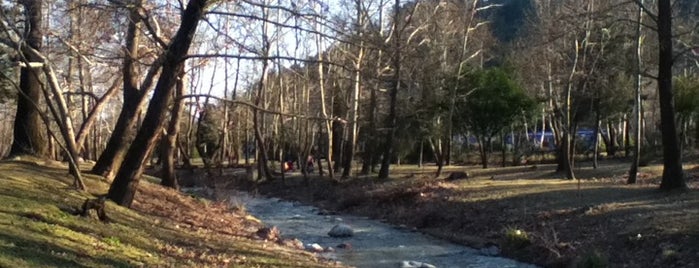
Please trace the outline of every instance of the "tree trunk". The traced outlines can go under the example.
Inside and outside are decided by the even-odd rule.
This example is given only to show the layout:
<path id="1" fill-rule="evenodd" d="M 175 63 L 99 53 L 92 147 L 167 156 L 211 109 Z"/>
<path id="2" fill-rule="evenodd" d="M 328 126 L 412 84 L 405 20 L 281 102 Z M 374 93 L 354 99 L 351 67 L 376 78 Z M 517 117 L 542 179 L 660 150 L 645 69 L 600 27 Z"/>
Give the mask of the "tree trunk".
<path id="1" fill-rule="evenodd" d="M 332 126 L 332 132 L 333 130 L 332 139 L 332 143 L 333 161 L 334 159 L 333 166 L 333 170 L 338 171 L 344 166 L 344 161 L 345 159 L 343 154 L 345 145 L 344 135 L 345 131 L 345 125 L 344 125 L 338 121 L 333 121 Z"/>
<path id="2" fill-rule="evenodd" d="M 184 106 L 184 99 L 180 98 L 185 94 L 184 78 L 185 75 L 182 71 L 178 76 L 176 84 L 175 96 L 175 100 L 172 107 L 171 117 L 168 126 L 166 135 L 162 143 L 162 153 L 160 158 L 162 162 L 161 181 L 161 185 L 175 189 L 179 189 L 179 186 L 175 170 L 175 154 L 177 150 L 177 140 L 180 128 L 181 116 Z"/>
<path id="3" fill-rule="evenodd" d="M 506 167 L 506 140 L 506 136 L 504 133 L 504 131 L 502 131 L 500 136 L 501 140 L 501 167 Z M 514 137 L 513 138 L 514 140 Z"/>
<path id="4" fill-rule="evenodd" d="M 395 0 L 394 7 L 394 17 L 393 34 L 394 48 L 392 62 L 393 72 L 392 85 L 389 96 L 390 100 L 389 112 L 387 121 L 388 123 L 388 130 L 384 144 L 382 162 L 378 177 L 380 179 L 387 179 L 389 175 L 389 171 L 393 150 L 393 146 L 397 123 L 396 120 L 397 116 L 396 112 L 397 98 L 397 94 L 400 87 L 400 79 L 401 35 L 398 25 L 400 8 L 400 0 Z"/>
<path id="5" fill-rule="evenodd" d="M 267 148 L 265 144 L 264 136 L 262 135 L 260 114 L 261 112 L 254 108 L 253 113 L 253 125 L 254 135 L 257 147 L 256 150 L 258 157 L 257 161 L 258 171 L 258 179 L 264 175 L 266 179 L 270 180 L 274 179 L 274 178 L 268 164 L 269 160 L 267 152 Z M 257 95 L 255 98 L 255 103 L 257 107 L 261 107 L 262 100 L 264 93 L 264 89 L 266 81 L 268 63 L 265 61 L 263 61 L 262 75 L 260 79 L 257 91 Z"/>
<path id="6" fill-rule="evenodd" d="M 483 169 L 487 169 L 488 167 L 488 163 L 487 148 L 486 148 L 489 144 L 490 143 L 490 139 L 488 137 L 487 141 L 486 139 L 482 137 L 478 137 L 479 145 L 479 149 L 482 167 Z"/>
<path id="7" fill-rule="evenodd" d="M 608 121 L 606 125 L 607 125 L 607 136 L 602 135 L 605 145 L 608 157 L 614 157 L 616 154 L 617 148 L 615 128 L 613 126 L 611 121 Z"/>
<path id="8" fill-rule="evenodd" d="M 419 145 L 419 149 L 418 164 L 418 168 L 421 168 L 423 165 L 424 146 L 424 139 L 421 139 Z"/>
<path id="9" fill-rule="evenodd" d="M 634 114 L 634 142 L 632 162 L 629 171 L 627 182 L 628 184 L 632 184 L 636 183 L 638 170 L 640 159 L 641 149 L 642 109 L 641 105 L 642 103 L 641 97 L 642 85 L 641 67 L 642 47 L 642 39 L 641 32 L 643 13 L 643 9 L 639 7 L 637 20 L 635 50 L 636 48 L 635 63 L 636 72 L 635 79 Z M 643 5 L 644 0 L 640 0 L 640 4 Z"/>
<path id="10" fill-rule="evenodd" d="M 58 106 L 58 112 L 53 105 L 51 105 L 49 93 L 47 90 L 43 90 L 44 97 L 51 113 L 58 124 L 61 133 L 65 143 L 65 151 L 68 155 L 69 169 L 69 173 L 75 177 L 74 185 L 80 190 L 86 190 L 86 188 L 83 181 L 78 163 L 79 154 L 78 154 L 72 120 L 64 97 L 56 76 L 51 68 L 47 59 L 43 57 L 43 70 L 57 106 Z"/>
<path id="11" fill-rule="evenodd" d="M 683 189 L 687 188 L 683 172 L 679 145 L 675 120 L 675 112 L 673 104 L 672 71 L 673 62 L 672 35 L 672 13 L 670 0 L 658 0 L 658 6 L 657 27 L 659 46 L 658 83 L 659 100 L 660 104 L 661 129 L 663 149 L 663 174 L 660 189 L 664 190 Z"/>
<path id="12" fill-rule="evenodd" d="M 137 189 L 143 169 L 143 165 L 150 154 L 160 134 L 165 112 L 172 98 L 173 88 L 177 77 L 182 71 L 184 67 L 182 61 L 190 46 L 199 21 L 204 14 L 206 0 L 190 0 L 183 14 L 180 27 L 169 45 L 164 59 L 162 71 L 156 86 L 141 128 L 138 132 L 126 155 L 108 192 L 107 197 L 122 206 L 130 207 Z"/>
<path id="13" fill-rule="evenodd" d="M 41 112 L 37 104 L 40 102 L 42 89 L 40 80 L 38 74 L 41 72 L 37 69 L 33 69 L 29 66 L 23 66 L 20 71 L 20 80 L 16 114 L 14 123 L 13 142 L 10 152 L 10 156 L 23 155 L 31 155 L 39 157 L 45 157 L 48 150 L 48 143 L 47 138 L 41 118 Z M 38 51 L 41 51 L 42 37 L 42 16 L 41 12 L 42 0 L 28 0 L 21 2 L 26 11 L 27 28 L 26 39 L 26 45 Z M 40 62 L 39 58 L 31 53 L 24 53 L 29 62 Z"/>
<path id="14" fill-rule="evenodd" d="M 91 172 L 111 180 L 115 174 L 116 170 L 121 164 L 131 141 L 137 116 L 140 111 L 145 94 L 141 93 L 138 88 L 138 70 L 136 60 L 138 56 L 138 48 L 140 41 L 139 27 L 140 15 L 137 10 L 144 0 L 136 0 L 130 11 L 129 18 L 129 23 L 126 36 L 125 53 L 122 66 L 123 86 L 123 105 L 119 116 L 117 122 L 104 150 L 96 162 Z"/>
<path id="15" fill-rule="evenodd" d="M 333 152 L 332 148 L 333 140 L 333 134 L 332 121 L 324 121 L 326 136 L 325 150 L 326 149 L 325 155 L 327 162 L 328 176 L 332 179 L 334 178 L 333 161 Z M 318 53 L 318 59 L 320 63 L 318 65 L 318 75 L 321 103 L 321 111 L 324 118 L 329 118 L 328 108 L 326 102 L 326 96 L 325 77 L 324 62 L 323 53 Z M 323 42 L 322 37 L 319 36 L 317 40 L 317 46 L 319 50 L 323 51 Z M 322 157 L 318 157 L 319 171 L 322 177 L 322 171 L 320 163 Z"/>
<path id="16" fill-rule="evenodd" d="M 348 178 L 352 168 L 354 157 L 357 140 L 358 123 L 359 113 L 359 102 L 362 83 L 361 74 L 362 62 L 364 55 L 364 51 L 363 34 L 360 29 L 359 35 L 360 39 L 359 50 L 355 64 L 355 77 L 354 86 L 351 99 L 351 106 L 349 112 L 349 123 L 347 147 L 345 152 L 345 163 L 342 178 Z M 359 3 L 358 1 L 357 6 L 358 25 L 363 26 L 363 17 Z"/>
<path id="17" fill-rule="evenodd" d="M 630 119 L 627 113 L 626 112 L 623 116 L 623 126 L 624 154 L 625 157 L 629 157 L 630 153 L 631 146 L 630 141 Z"/>
<path id="18" fill-rule="evenodd" d="M 566 178 L 571 180 L 575 179 L 575 177 L 573 171 L 571 157 L 572 159 L 571 140 L 569 130 L 566 130 L 563 135 L 564 135 L 563 140 L 562 155 L 563 165 L 564 171 L 566 175 Z"/>
<path id="19" fill-rule="evenodd" d="M 431 150 L 432 149 L 435 160 L 438 168 L 437 169 L 437 173 L 436 171 L 435 177 L 437 177 L 441 176 L 445 160 L 444 157 L 445 153 L 440 140 L 437 140 L 437 146 L 435 146 L 435 145 L 431 138 L 429 139 L 428 139 Z"/>
<path id="20" fill-rule="evenodd" d="M 599 165 L 598 160 L 599 146 L 600 126 L 600 113 L 598 109 L 596 111 L 595 127 L 594 132 L 594 138 L 593 159 L 593 169 L 597 169 Z"/>
<path id="21" fill-rule="evenodd" d="M 373 166 L 375 162 L 376 156 L 377 151 L 375 150 L 376 146 L 376 138 L 377 134 L 376 127 L 376 115 L 375 117 L 377 98 L 376 93 L 377 89 L 374 87 L 372 87 L 370 93 L 370 100 L 368 120 L 368 127 L 365 128 L 367 133 L 364 146 L 364 152 L 362 168 L 360 173 L 363 175 L 368 175 L 373 170 Z M 379 60 L 381 57 L 382 52 L 379 52 Z"/>

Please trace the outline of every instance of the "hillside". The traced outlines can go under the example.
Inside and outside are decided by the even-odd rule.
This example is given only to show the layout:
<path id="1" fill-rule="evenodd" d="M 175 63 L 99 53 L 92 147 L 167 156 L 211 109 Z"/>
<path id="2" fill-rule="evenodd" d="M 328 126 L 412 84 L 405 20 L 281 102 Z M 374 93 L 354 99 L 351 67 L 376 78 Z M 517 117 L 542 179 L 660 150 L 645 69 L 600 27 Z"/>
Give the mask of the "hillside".
<path id="1" fill-rule="evenodd" d="M 144 180 L 131 210 L 106 202 L 106 212 L 111 221 L 107 223 L 100 222 L 94 215 L 83 217 L 74 215 L 86 199 L 95 197 L 91 195 L 105 193 L 109 185 L 95 176 L 85 175 L 86 184 L 91 193 L 79 193 L 70 187 L 72 180 L 67 174 L 67 169 L 59 163 L 36 160 L 23 161 L 4 161 L 0 162 L 0 246 L 0 267 L 158 267 L 168 266 L 191 267 L 325 267 L 330 265 L 301 250 L 281 246 L 276 243 L 257 239 L 254 234 L 263 224 L 242 212 L 233 212 L 225 205 L 184 195 Z"/>

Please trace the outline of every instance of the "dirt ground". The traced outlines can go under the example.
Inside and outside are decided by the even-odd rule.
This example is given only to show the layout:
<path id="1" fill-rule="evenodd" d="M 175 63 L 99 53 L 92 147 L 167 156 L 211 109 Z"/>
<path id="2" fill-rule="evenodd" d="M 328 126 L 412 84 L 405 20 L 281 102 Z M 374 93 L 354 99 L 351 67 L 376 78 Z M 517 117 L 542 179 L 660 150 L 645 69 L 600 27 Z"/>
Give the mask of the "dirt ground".
<path id="1" fill-rule="evenodd" d="M 260 193 L 292 199 L 319 206 L 330 211 L 363 215 L 414 228 L 433 235 L 478 248 L 495 244 L 501 248 L 504 256 L 549 267 L 699 267 L 699 186 L 699 166 L 686 164 L 690 191 L 667 194 L 658 190 L 662 168 L 659 164 L 641 168 L 637 185 L 625 184 L 629 163 L 618 160 L 605 160 L 596 170 L 588 163 L 579 163 L 575 170 L 578 180 L 566 180 L 556 173 L 554 165 L 533 165 L 517 167 L 482 169 L 476 166 L 460 167 L 447 167 L 441 178 L 434 178 L 435 167 L 392 166 L 392 178 L 380 182 L 375 178 L 355 178 L 338 182 L 329 179 L 313 178 L 307 186 L 301 178 L 295 177 L 255 186 Z M 444 180 L 451 172 L 467 171 L 470 178 L 451 181 Z"/>

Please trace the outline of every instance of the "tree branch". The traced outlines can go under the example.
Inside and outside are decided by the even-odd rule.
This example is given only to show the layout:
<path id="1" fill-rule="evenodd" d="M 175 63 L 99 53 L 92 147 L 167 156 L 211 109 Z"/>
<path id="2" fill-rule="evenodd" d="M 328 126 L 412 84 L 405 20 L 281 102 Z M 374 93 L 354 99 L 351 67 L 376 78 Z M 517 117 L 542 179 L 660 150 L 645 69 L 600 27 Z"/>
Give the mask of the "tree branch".
<path id="1" fill-rule="evenodd" d="M 176 99 L 195 98 L 209 98 L 228 103 L 229 104 L 237 104 L 246 106 L 258 111 L 265 113 L 283 116 L 310 120 L 323 121 L 331 121 L 338 122 L 344 124 L 352 122 L 338 116 L 334 117 L 328 117 L 312 116 L 290 113 L 286 113 L 267 109 L 246 101 L 235 100 L 231 100 L 215 96 L 208 94 L 188 94 L 182 96 Z"/>

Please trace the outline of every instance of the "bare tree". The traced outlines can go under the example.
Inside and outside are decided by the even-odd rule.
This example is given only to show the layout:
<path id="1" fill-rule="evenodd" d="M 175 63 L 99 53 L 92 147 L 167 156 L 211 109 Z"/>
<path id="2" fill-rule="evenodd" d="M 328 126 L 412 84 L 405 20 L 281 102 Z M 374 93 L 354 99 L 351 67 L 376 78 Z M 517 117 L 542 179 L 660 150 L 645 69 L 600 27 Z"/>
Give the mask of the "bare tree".
<path id="1" fill-rule="evenodd" d="M 391 65 L 393 73 L 390 95 L 389 113 L 387 121 L 388 130 L 384 142 L 382 154 L 383 156 L 380 170 L 378 175 L 379 179 L 387 179 L 389 175 L 389 171 L 393 150 L 393 141 L 395 136 L 396 118 L 396 108 L 397 94 L 400 87 L 400 60 L 401 40 L 400 42 L 401 33 L 399 24 L 400 20 L 400 0 L 395 0 L 394 5 L 393 27 L 392 29 L 391 36 L 393 43 L 393 53 L 391 59 Z"/>
<path id="2" fill-rule="evenodd" d="M 349 117 L 348 142 L 345 155 L 344 168 L 342 175 L 343 178 L 349 178 L 352 168 L 357 141 L 359 112 L 360 92 L 363 85 L 362 74 L 363 66 L 363 62 L 365 55 L 365 43 L 364 32 L 367 26 L 366 19 L 367 12 L 363 6 L 362 1 L 354 1 L 356 12 L 356 22 L 354 27 L 356 27 L 356 34 L 359 40 L 357 53 L 354 57 L 354 85 L 351 96 L 350 102 Z"/>
<path id="3" fill-rule="evenodd" d="M 108 198 L 123 206 L 130 207 L 137 189 L 143 169 L 143 165 L 150 154 L 161 133 L 165 113 L 173 95 L 173 89 L 178 75 L 182 72 L 183 66 L 182 61 L 188 51 L 195 34 L 199 20 L 204 16 L 204 11 L 208 1 L 204 0 L 190 0 L 182 14 L 181 23 L 177 32 L 169 43 L 163 58 L 163 67 L 144 118 L 144 123 L 137 133 L 132 144 L 126 153 L 125 160 L 121 165 L 107 195 Z"/>
<path id="4" fill-rule="evenodd" d="M 113 132 L 108 141 L 105 149 L 100 156 L 93 167 L 92 173 L 104 176 L 109 179 L 112 179 L 117 169 L 121 163 L 128 148 L 128 143 L 131 139 L 133 128 L 136 123 L 136 117 L 140 111 L 145 94 L 146 89 L 139 90 L 139 73 L 137 65 L 137 61 L 141 36 L 139 28 L 142 24 L 139 9 L 143 3 L 143 0 L 133 0 L 129 9 L 128 24 L 125 40 L 125 45 L 122 68 L 123 86 L 123 106 Z"/>

